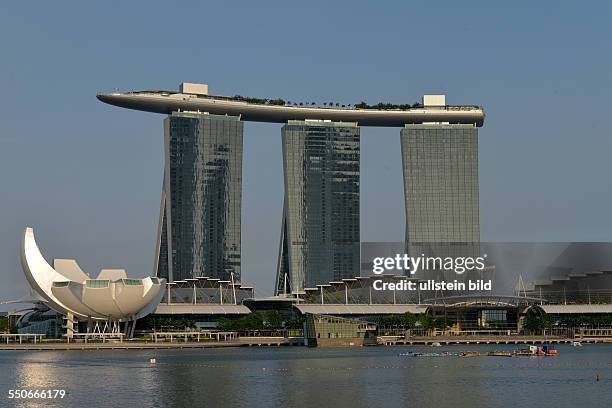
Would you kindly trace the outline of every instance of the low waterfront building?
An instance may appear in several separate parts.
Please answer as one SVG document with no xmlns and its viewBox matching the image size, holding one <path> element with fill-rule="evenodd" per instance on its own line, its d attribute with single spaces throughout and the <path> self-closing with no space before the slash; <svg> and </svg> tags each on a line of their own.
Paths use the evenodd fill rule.
<svg viewBox="0 0 612 408">
<path fill-rule="evenodd" d="M 28 310 L 20 316 L 16 323 L 17 333 L 22 334 L 42 334 L 48 339 L 61 339 L 65 333 L 64 327 L 64 319 L 62 315 L 51 309 L 35 309 L 33 310 Z"/>
<path fill-rule="evenodd" d="M 242 303 L 246 300 L 254 298 L 254 287 L 229 280 L 221 280 L 217 278 L 200 276 L 192 278 L 188 278 L 167 283 L 165 291 L 160 302 L 152 313 L 150 319 L 165 319 L 169 322 L 186 319 L 194 323 L 196 328 L 216 328 L 220 319 L 237 319 L 248 314 L 252 311 Z M 148 327 L 148 321 L 138 326 L 139 330 Z"/>
<path fill-rule="evenodd" d="M 307 313 L 304 327 L 305 327 L 304 337 L 307 346 L 316 347 L 362 346 L 376 344 L 376 325 L 365 321 L 317 314 Z"/>
<path fill-rule="evenodd" d="M 181 325 L 188 321 L 194 328 L 201 329 L 217 329 L 220 319 L 228 319 L 233 320 L 248 315 L 252 310 L 241 304 L 216 304 L 212 303 L 206 304 L 190 304 L 186 303 L 180 304 L 170 304 L 160 303 L 152 314 L 145 318 L 138 327 L 138 330 L 146 330 L 156 326 L 151 322 L 159 321 L 167 325 Z"/>
</svg>

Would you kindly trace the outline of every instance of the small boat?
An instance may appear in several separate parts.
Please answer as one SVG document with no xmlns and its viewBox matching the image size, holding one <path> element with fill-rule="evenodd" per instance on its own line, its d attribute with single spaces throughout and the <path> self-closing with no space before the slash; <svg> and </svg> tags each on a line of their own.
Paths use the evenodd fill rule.
<svg viewBox="0 0 612 408">
<path fill-rule="evenodd" d="M 472 351 L 465 351 L 460 353 L 460 356 L 465 357 L 471 357 L 480 356 L 480 352 Z"/>
<path fill-rule="evenodd" d="M 577 347 L 582 347 L 582 343 L 579 341 L 573 341 L 572 344 L 572 346 Z"/>
<path fill-rule="evenodd" d="M 423 353 L 413 352 L 414 351 L 409 351 L 407 352 L 398 354 L 400 355 L 398 356 L 415 357 L 422 356 Z"/>
<path fill-rule="evenodd" d="M 441 344 L 438 342 L 434 342 L 430 345 L 433 347 L 441 347 Z"/>
<path fill-rule="evenodd" d="M 458 355 L 450 352 L 433 353 L 413 352 L 407 352 L 405 353 L 400 353 L 399 356 L 410 357 L 444 357 L 455 356 Z"/>
<path fill-rule="evenodd" d="M 539 346 L 532 345 L 527 349 L 522 349 L 514 351 L 513 355 L 520 356 L 554 356 L 558 355 L 558 351 L 554 347 L 549 345 Z"/>
<path fill-rule="evenodd" d="M 513 353 L 508 351 L 492 351 L 487 353 L 488 356 L 505 357 L 512 357 L 513 355 Z"/>
</svg>

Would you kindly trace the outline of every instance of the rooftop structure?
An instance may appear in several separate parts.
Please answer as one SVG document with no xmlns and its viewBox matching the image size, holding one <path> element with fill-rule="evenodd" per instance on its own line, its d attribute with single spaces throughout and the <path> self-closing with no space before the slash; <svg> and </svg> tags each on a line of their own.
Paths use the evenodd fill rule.
<svg viewBox="0 0 612 408">
<path fill-rule="evenodd" d="M 428 305 L 408 304 L 350 304 L 346 305 L 342 304 L 299 304 L 294 306 L 303 314 L 307 313 L 331 315 L 367 315 L 390 314 L 403 314 L 408 313 L 417 314 L 426 313 Z"/>
<path fill-rule="evenodd" d="M 156 315 L 174 315 L 178 314 L 189 315 L 245 315 L 251 313 L 250 309 L 243 305 L 227 304 L 173 304 L 171 305 L 160 303 L 157 307 L 154 313 Z"/>
<path fill-rule="evenodd" d="M 554 304 L 556 305 L 540 305 L 538 306 L 544 313 L 549 314 L 612 314 L 612 304 L 584 304 L 560 305 Z"/>
<path fill-rule="evenodd" d="M 126 92 L 98 93 L 97 98 L 102 102 L 125 108 L 164 114 L 181 111 L 202 112 L 220 115 L 240 116 L 241 120 L 261 122 L 285 123 L 291 120 L 304 120 L 309 119 L 328 120 L 338 122 L 355 122 L 360 126 L 374 126 L 401 127 L 406 124 L 437 123 L 442 122 L 452 124 L 474 124 L 479 127 L 483 125 L 485 116 L 482 107 L 470 105 L 447 105 L 442 95 L 426 95 L 423 99 L 423 103 L 411 105 L 407 104 L 398 105 L 387 103 L 379 103 L 375 105 L 369 105 L 364 102 L 353 105 L 344 105 L 329 103 L 320 106 L 313 102 L 307 103 L 292 104 L 281 99 L 265 99 L 245 97 L 237 95 L 232 97 L 209 94 L 207 84 L 182 83 L 180 88 L 181 92 L 162 90 L 150 90 Z"/>
<path fill-rule="evenodd" d="M 253 287 L 239 283 L 240 282 L 223 281 L 217 278 L 201 277 L 191 278 L 166 283 L 166 292 L 163 296 L 160 305 L 230 305 L 240 305 L 244 299 L 250 299 L 255 296 Z"/>
</svg>

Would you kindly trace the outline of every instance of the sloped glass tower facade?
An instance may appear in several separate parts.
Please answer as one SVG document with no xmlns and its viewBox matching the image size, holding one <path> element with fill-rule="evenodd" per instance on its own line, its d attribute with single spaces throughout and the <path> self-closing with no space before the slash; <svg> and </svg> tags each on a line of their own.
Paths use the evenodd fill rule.
<svg viewBox="0 0 612 408">
<path fill-rule="evenodd" d="M 400 135 L 403 167 L 406 219 L 405 239 L 408 252 L 416 256 L 421 254 L 441 256 L 478 256 L 480 236 L 479 204 L 478 153 L 478 133 L 476 125 L 464 124 L 413 124 L 404 126 Z M 458 277 L 449 274 L 446 279 Z"/>
<path fill-rule="evenodd" d="M 343 123 L 307 120 L 303 121 L 289 121 L 282 129 L 282 140 L 285 194 L 281 238 L 277 268 L 276 293 L 301 293 L 305 287 L 309 287 L 359 275 L 360 245 L 359 202 L 360 182 L 360 131 L 355 123 Z"/>
<path fill-rule="evenodd" d="M 239 281 L 241 274 L 241 202 L 243 139 L 243 124 L 238 117 L 181 112 L 173 112 L 164 120 L 165 166 L 156 257 L 157 275 L 171 281 L 200 276 Z"/>
</svg>

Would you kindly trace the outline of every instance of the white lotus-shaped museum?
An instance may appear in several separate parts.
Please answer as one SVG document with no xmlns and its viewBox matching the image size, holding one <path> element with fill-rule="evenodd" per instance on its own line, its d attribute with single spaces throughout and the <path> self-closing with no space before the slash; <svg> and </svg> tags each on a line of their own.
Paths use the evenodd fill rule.
<svg viewBox="0 0 612 408">
<path fill-rule="evenodd" d="M 150 276 L 139 279 L 128 278 L 124 269 L 103 269 L 95 279 L 90 278 L 73 259 L 53 259 L 53 267 L 45 260 L 35 241 L 33 229 L 28 227 L 24 232 L 22 243 L 21 258 L 23 270 L 30 285 L 38 294 L 48 302 L 49 307 L 63 314 L 72 314 L 76 317 L 87 320 L 126 321 L 141 318 L 154 311 L 164 294 L 165 280 Z"/>
</svg>

